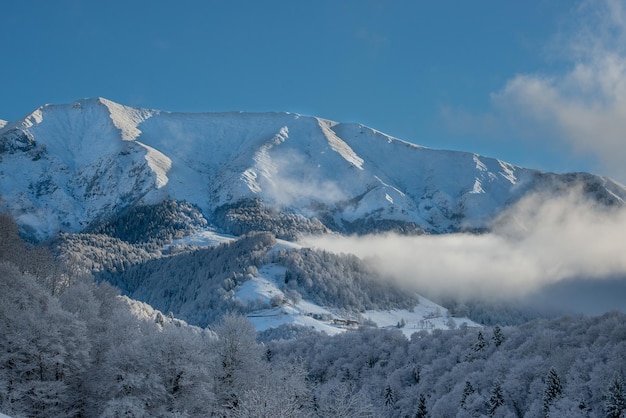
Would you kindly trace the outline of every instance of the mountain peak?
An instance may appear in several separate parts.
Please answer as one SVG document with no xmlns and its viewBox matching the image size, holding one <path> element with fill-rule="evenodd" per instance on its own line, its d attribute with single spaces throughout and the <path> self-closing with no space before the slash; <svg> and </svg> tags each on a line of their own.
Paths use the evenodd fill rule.
<svg viewBox="0 0 626 418">
<path fill-rule="evenodd" d="M 232 227 L 234 220 L 239 219 L 238 229 L 250 214 L 250 202 L 260 202 L 258 217 L 267 210 L 324 223 L 326 228 L 342 232 L 358 232 L 388 230 L 435 232 L 484 229 L 503 208 L 542 184 L 542 173 L 471 153 L 433 150 L 394 138 L 360 124 L 344 124 L 319 118 L 288 113 L 174 113 L 128 107 L 103 98 L 80 100 L 70 104 L 42 106 L 23 120 L 8 124 L 0 132 L 0 191 L 2 206 L 16 217 L 24 229 L 39 238 L 46 238 L 60 231 L 78 231 L 97 220 L 112 216 L 129 206 L 162 202 L 166 199 L 187 201 L 197 206 L 208 218 Z M 600 191 L 610 186 L 610 193 L 623 199 L 626 191 L 611 181 L 587 180 L 596 182 Z"/>
</svg>

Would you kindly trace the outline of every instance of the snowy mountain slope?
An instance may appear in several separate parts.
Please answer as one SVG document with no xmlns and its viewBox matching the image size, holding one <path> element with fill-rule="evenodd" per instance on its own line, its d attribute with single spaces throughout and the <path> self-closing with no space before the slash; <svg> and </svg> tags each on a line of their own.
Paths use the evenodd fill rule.
<svg viewBox="0 0 626 418">
<path fill-rule="evenodd" d="M 133 205 L 157 203 L 165 199 L 184 200 L 198 206 L 209 220 L 219 208 L 247 199 L 259 198 L 264 206 L 284 213 L 318 218 L 330 229 L 342 232 L 361 232 L 408 227 L 410 231 L 443 232 L 455 230 L 485 228 L 502 207 L 518 199 L 525 193 L 546 183 L 544 174 L 473 154 L 427 149 L 391 137 L 361 125 L 337 123 L 317 118 L 285 113 L 248 114 L 232 113 L 183 114 L 131 108 L 102 99 L 84 99 L 70 105 L 44 105 L 22 120 L 6 124 L 0 131 L 0 206 L 14 215 L 24 231 L 39 239 L 47 238 L 61 231 L 75 232 Z M 622 202 L 626 196 L 626 189 L 608 179 L 590 176 L 601 192 Z M 551 176 L 552 182 L 560 182 L 560 176 Z"/>
<path fill-rule="evenodd" d="M 115 126 L 106 107 L 99 101 L 85 101 L 69 106 L 44 106 L 20 122 L 7 124 L 0 132 L 1 144 L 1 157 L 0 192 L 4 209 L 8 208 L 25 231 L 39 238 L 49 237 L 62 230 L 76 231 L 82 229 L 95 219 L 108 215 L 137 202 L 142 196 L 155 187 L 154 175 L 145 157 L 147 151 L 135 142 L 122 140 L 122 134 Z"/>
</svg>

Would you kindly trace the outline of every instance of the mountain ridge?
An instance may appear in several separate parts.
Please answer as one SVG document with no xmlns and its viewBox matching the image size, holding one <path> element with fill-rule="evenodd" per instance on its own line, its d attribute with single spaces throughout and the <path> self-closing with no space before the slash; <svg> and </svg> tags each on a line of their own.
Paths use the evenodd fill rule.
<svg viewBox="0 0 626 418">
<path fill-rule="evenodd" d="M 288 113 L 180 113 L 134 108 L 99 98 L 79 100 L 71 104 L 42 106 L 24 118 L 0 128 L 0 207 L 12 214 L 25 233 L 35 239 L 47 239 L 59 232 L 78 232 L 129 207 L 169 200 L 187 201 L 197 206 L 212 223 L 220 208 L 253 199 L 266 208 L 305 219 L 319 220 L 330 230 L 346 233 L 392 230 L 407 230 L 419 233 L 436 233 L 485 230 L 497 213 L 530 191 L 559 184 L 567 186 L 574 177 L 607 199 L 622 204 L 626 198 L 626 188 L 608 178 L 586 174 L 560 175 L 519 167 L 500 160 L 466 152 L 434 150 L 397 139 L 360 124 L 345 124 L 315 117 Z"/>
</svg>

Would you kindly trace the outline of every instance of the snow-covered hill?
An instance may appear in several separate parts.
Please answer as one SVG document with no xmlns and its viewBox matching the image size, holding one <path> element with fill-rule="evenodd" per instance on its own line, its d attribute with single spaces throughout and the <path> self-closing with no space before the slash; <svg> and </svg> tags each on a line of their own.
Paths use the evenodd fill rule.
<svg viewBox="0 0 626 418">
<path fill-rule="evenodd" d="M 367 325 L 383 328 L 400 328 L 408 338 L 415 332 L 439 329 L 452 329 L 465 326 L 474 327 L 480 326 L 466 317 L 453 317 L 448 310 L 420 295 L 416 304 L 407 309 L 367 310 L 361 313 L 329 308 L 305 299 L 292 300 L 285 294 L 284 279 L 287 268 L 271 263 L 261 266 L 253 277 L 237 287 L 234 297 L 246 306 L 259 306 L 245 314 L 259 332 L 287 324 L 300 326 L 333 335 Z M 210 247 L 234 239 L 207 231 L 197 231 L 199 232 L 176 243 L 192 244 L 200 247 Z M 275 252 L 284 249 L 298 249 L 299 245 L 286 241 L 278 240 L 271 251 Z M 365 320 L 367 324 L 359 322 Z"/>
<path fill-rule="evenodd" d="M 45 105 L 25 118 L 0 128 L 0 183 L 1 207 L 13 214 L 25 232 L 39 239 L 48 238 L 60 231 L 75 232 L 139 203 L 155 203 L 166 199 L 187 201 L 199 207 L 206 217 L 219 223 L 219 209 L 231 205 L 227 214 L 232 221 L 232 206 L 247 199 L 254 199 L 265 207 L 298 217 L 317 218 L 326 228 L 342 232 L 363 232 L 374 230 L 424 231 L 437 233 L 485 228 L 502 207 L 520 198 L 524 193 L 560 178 L 470 153 L 432 150 L 393 138 L 362 125 L 338 123 L 318 118 L 286 113 L 223 113 L 183 114 L 131 108 L 100 98 L 82 100 L 66 105 Z M 588 175 L 582 180 L 596 184 L 595 192 L 619 200 L 626 198 L 626 189 L 608 179 Z"/>
<path fill-rule="evenodd" d="M 297 325 L 313 329 L 333 335 L 350 330 L 358 329 L 361 325 L 368 325 L 380 328 L 399 328 L 408 337 L 419 331 L 431 331 L 435 329 L 454 329 L 460 327 L 480 327 L 475 322 L 463 317 L 453 317 L 447 309 L 431 301 L 421 295 L 417 304 L 410 309 L 366 310 L 361 315 L 368 323 L 363 323 L 307 300 L 300 300 L 294 303 L 289 303 L 271 308 L 264 308 L 248 313 L 247 316 L 257 330 L 262 331 L 285 324 Z M 244 302 L 258 302 L 262 304 L 270 304 L 272 299 L 286 299 L 284 293 L 280 288 L 278 277 L 285 275 L 283 269 L 276 270 L 276 266 L 269 266 L 259 270 L 260 275 L 242 284 L 235 295 Z"/>
</svg>

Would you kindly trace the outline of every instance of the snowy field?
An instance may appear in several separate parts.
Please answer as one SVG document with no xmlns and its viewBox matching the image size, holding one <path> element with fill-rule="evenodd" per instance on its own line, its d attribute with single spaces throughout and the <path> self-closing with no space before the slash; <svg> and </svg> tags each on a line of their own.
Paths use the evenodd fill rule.
<svg viewBox="0 0 626 418">
<path fill-rule="evenodd" d="M 199 230 L 183 238 L 174 240 L 169 244 L 165 246 L 165 249 L 180 246 L 186 246 L 207 247 L 216 246 L 225 243 L 235 241 L 237 238 L 231 235 L 218 233 L 214 229 L 208 228 Z"/>
<path fill-rule="evenodd" d="M 296 303 L 290 302 L 280 287 L 280 281 L 285 275 L 284 267 L 273 265 L 267 265 L 259 270 L 259 275 L 241 285 L 235 295 L 242 301 L 248 303 L 256 303 L 260 306 L 271 304 L 277 305 L 269 309 L 260 309 L 249 314 L 248 318 L 258 330 L 262 331 L 285 324 L 291 324 L 304 326 L 333 335 L 353 329 L 357 329 L 360 324 L 356 318 L 350 318 L 306 300 L 301 300 Z M 430 331 L 436 329 L 454 329 L 462 326 L 477 327 L 481 326 L 466 318 L 459 318 L 451 317 L 447 309 L 425 298 L 420 296 L 418 304 L 411 310 L 365 311 L 362 315 L 365 319 L 373 322 L 380 328 L 400 328 L 407 337 L 418 331 Z"/>
</svg>

